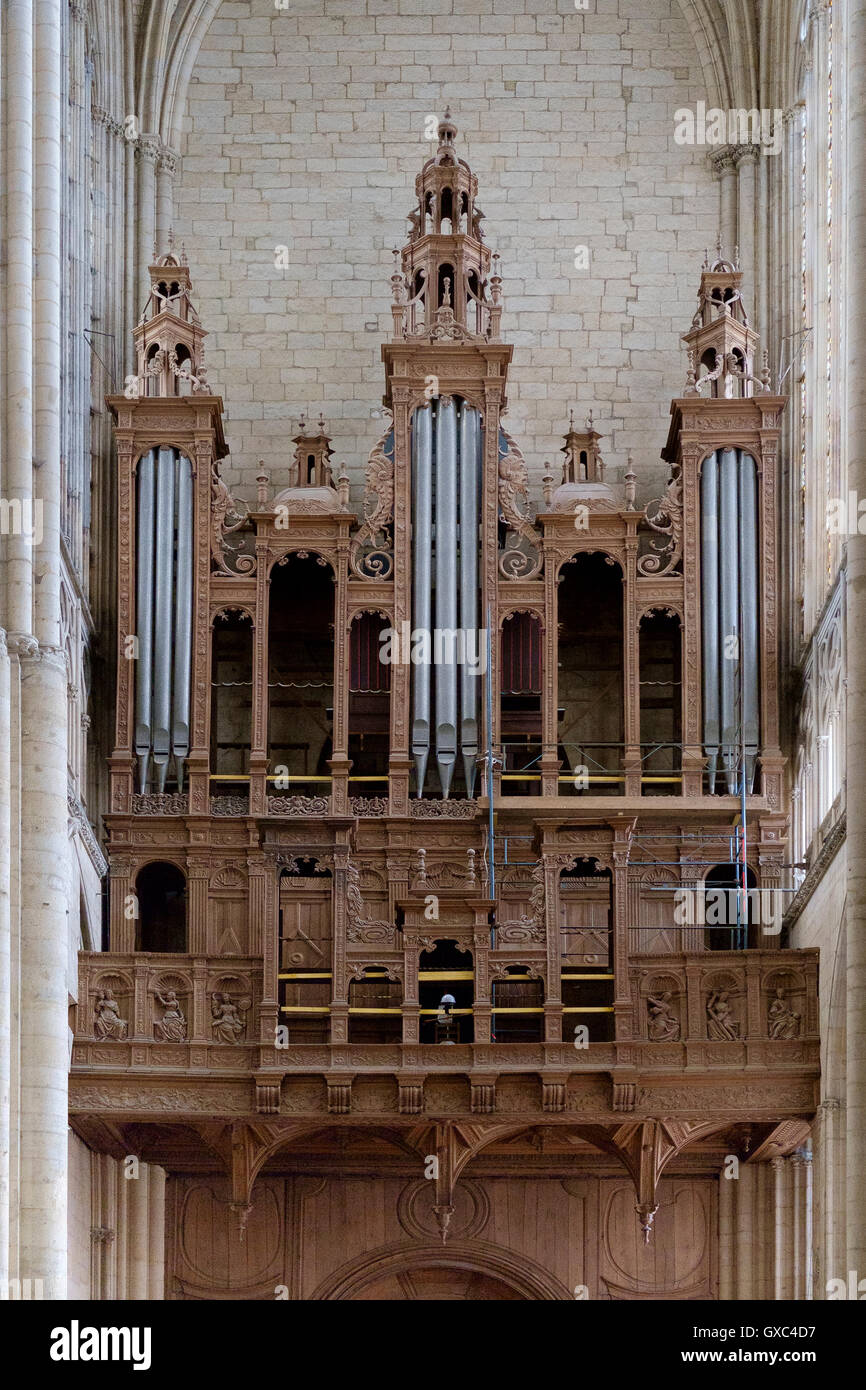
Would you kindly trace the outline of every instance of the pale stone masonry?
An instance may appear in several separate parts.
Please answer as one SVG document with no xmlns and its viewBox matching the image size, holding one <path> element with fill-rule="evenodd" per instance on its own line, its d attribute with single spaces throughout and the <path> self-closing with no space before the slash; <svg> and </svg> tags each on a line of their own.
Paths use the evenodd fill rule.
<svg viewBox="0 0 866 1390">
<path fill-rule="evenodd" d="M 695 273 L 718 224 L 718 190 L 705 149 L 676 146 L 674 112 L 704 96 L 700 65 L 677 0 L 599 0 L 591 17 L 566 0 L 421 0 L 334 5 L 321 0 L 277 12 L 271 0 L 222 4 L 203 43 L 189 86 L 174 225 L 193 261 L 197 302 L 210 332 L 208 359 L 213 382 L 224 387 L 232 457 L 226 480 L 251 494 L 260 457 L 274 475 L 285 466 L 289 410 L 323 407 L 354 483 L 382 425 L 371 416 L 380 392 L 379 345 L 389 326 L 391 249 L 404 238 L 408 185 L 423 153 L 425 120 L 449 101 L 460 129 L 462 152 L 478 174 L 487 221 L 502 257 L 505 334 L 516 346 L 509 420 L 536 481 L 558 454 L 571 405 L 582 416 L 593 407 L 611 477 L 620 479 L 632 451 L 640 496 L 654 496 L 666 476 L 658 455 L 667 433 L 667 402 L 684 384 L 682 329 L 693 311 Z M 575 268 L 576 247 L 588 248 L 589 269 Z M 275 268 L 275 248 L 282 246 L 286 267 Z"/>
</svg>

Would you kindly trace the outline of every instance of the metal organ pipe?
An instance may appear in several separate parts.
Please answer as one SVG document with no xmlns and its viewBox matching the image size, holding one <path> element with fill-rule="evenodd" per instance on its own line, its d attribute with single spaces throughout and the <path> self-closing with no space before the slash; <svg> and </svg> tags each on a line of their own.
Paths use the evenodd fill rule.
<svg viewBox="0 0 866 1390">
<path fill-rule="evenodd" d="M 759 644 L 758 619 L 757 503 L 757 472 L 755 460 L 751 455 L 739 451 L 739 511 L 740 519 L 739 570 L 741 590 L 741 658 L 743 665 L 742 695 L 743 699 L 742 722 L 742 740 L 745 750 L 745 778 L 748 792 L 753 788 L 759 741 Z"/>
<path fill-rule="evenodd" d="M 138 642 L 138 658 L 136 662 L 134 750 L 138 760 L 140 791 L 146 790 L 151 745 L 153 630 L 154 523 L 155 487 L 155 450 L 150 450 L 138 462 L 138 500 L 136 542 L 136 635 Z"/>
<path fill-rule="evenodd" d="M 714 792 L 720 763 L 727 793 L 736 793 L 741 749 L 745 751 L 745 787 L 752 791 L 760 739 L 759 672 L 757 468 L 753 456 L 734 449 L 722 449 L 705 459 L 701 480 L 701 568 L 704 746 L 708 761 L 709 791 Z"/>
<path fill-rule="evenodd" d="M 720 636 L 722 645 L 720 665 L 720 721 L 722 764 L 728 791 L 732 794 L 736 789 L 736 772 L 738 733 L 738 685 L 739 663 L 736 657 L 737 649 L 729 639 L 739 636 L 738 587 L 738 497 L 737 452 L 732 449 L 720 450 L 719 503 Z"/>
<path fill-rule="evenodd" d="M 194 549 L 192 472 L 190 460 L 181 454 L 177 461 L 176 570 L 174 621 L 174 661 L 172 703 L 172 732 L 171 749 L 176 765 L 178 789 L 183 786 L 183 763 L 189 752 L 189 727 L 192 621 L 193 560 Z"/>
<path fill-rule="evenodd" d="M 178 788 L 183 786 L 183 763 L 189 752 L 189 722 L 191 671 L 194 549 L 192 467 L 189 459 L 168 446 L 150 452 L 139 461 L 136 545 L 136 620 L 139 656 L 136 667 L 134 748 L 138 759 L 140 790 L 146 791 L 152 762 L 157 792 L 165 790 L 170 758 L 174 756 Z"/>
<path fill-rule="evenodd" d="M 155 582 L 155 623 L 153 677 L 153 722 L 152 745 L 158 792 L 164 791 L 170 751 L 172 636 L 172 606 L 175 506 L 175 454 L 172 448 L 160 448 L 158 453 L 156 481 L 156 559 Z"/>
<path fill-rule="evenodd" d="M 432 597 L 431 586 L 432 520 L 432 409 L 430 405 L 415 411 L 412 423 L 413 486 L 413 627 L 429 634 L 431 625 Z M 412 753 L 415 763 L 417 797 L 422 797 L 430 746 L 430 662 L 418 662 L 413 668 Z"/>
<path fill-rule="evenodd" d="M 477 411 L 463 402 L 460 407 L 459 541 L 460 549 L 459 575 L 460 581 L 460 625 L 464 635 L 464 658 L 460 678 L 460 742 L 467 796 L 473 796 L 478 749 L 478 720 L 479 676 L 467 661 L 469 633 L 475 634 L 476 645 L 472 649 L 479 666 L 482 658 L 478 619 L 478 566 L 480 439 L 480 419 Z"/>
<path fill-rule="evenodd" d="M 444 397 L 439 401 L 435 442 L 435 616 L 441 644 L 435 664 L 436 722 L 436 761 L 443 797 L 449 796 L 457 749 L 457 666 L 456 662 L 457 616 L 457 425 L 454 398 Z"/>
</svg>

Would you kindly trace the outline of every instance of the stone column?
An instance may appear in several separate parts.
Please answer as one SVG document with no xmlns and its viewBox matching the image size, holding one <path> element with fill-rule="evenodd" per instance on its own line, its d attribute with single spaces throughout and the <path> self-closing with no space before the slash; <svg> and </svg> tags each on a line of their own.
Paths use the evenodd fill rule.
<svg viewBox="0 0 866 1390">
<path fill-rule="evenodd" d="M 137 1177 L 127 1180 L 127 1300 L 144 1300 L 148 1298 L 148 1276 L 150 1264 L 149 1223 L 149 1189 L 150 1165 L 140 1164 Z"/>
<path fill-rule="evenodd" d="M 32 87 L 33 43 L 31 23 L 32 0 L 9 0 L 4 9 L 5 71 L 6 80 L 5 105 L 5 295 L 4 304 L 5 356 L 5 413 L 3 497 L 25 508 L 33 505 L 32 374 L 33 338 L 32 276 L 33 266 L 33 94 Z M 32 551 L 30 541 L 20 531 L 4 537 L 5 623 L 10 634 L 30 635 L 32 628 Z"/>
<path fill-rule="evenodd" d="M 177 167 L 177 158 L 174 152 L 166 146 L 162 146 L 156 168 L 156 207 L 155 230 L 156 244 L 160 255 L 167 250 L 173 223 L 173 191 L 174 179 Z"/>
<path fill-rule="evenodd" d="M 776 1301 L 788 1299 L 791 1295 L 791 1284 L 790 1275 L 792 1251 L 792 1233 L 790 1219 L 789 1167 L 783 1157 L 776 1157 L 771 1162 L 774 1179 L 774 1231 L 773 1296 Z"/>
<path fill-rule="evenodd" d="M 718 1247 L 719 1275 L 718 1295 L 720 1301 L 729 1301 L 735 1298 L 735 1265 L 733 1244 L 735 1183 L 732 1179 L 726 1177 L 723 1169 L 719 1182 Z"/>
<path fill-rule="evenodd" d="M 129 1196 L 130 1179 L 126 1178 L 122 1162 L 114 1162 L 115 1183 L 114 1220 L 114 1227 L 116 1234 L 114 1245 L 114 1299 L 125 1300 L 128 1296 L 127 1253 L 130 1235 L 129 1227 L 131 1204 Z"/>
<path fill-rule="evenodd" d="M 739 248 L 739 263 L 744 275 L 744 286 L 747 310 L 750 320 L 754 322 L 756 299 L 755 275 L 756 271 L 755 254 L 755 207 L 758 152 L 754 145 L 738 146 L 733 157 L 737 174 L 737 237 Z"/>
<path fill-rule="evenodd" d="M 852 770 L 847 789 L 848 844 L 847 848 L 846 971 L 847 1007 L 846 1033 L 847 1179 L 847 1269 L 856 1269 L 860 1277 L 866 1277 L 866 779 L 853 773 L 866 763 L 866 603 L 866 535 L 848 537 L 847 753 L 847 766 Z M 866 68 L 866 0 L 848 0 L 848 37 L 847 186 L 851 194 L 847 211 L 847 389 L 848 485 L 860 500 L 866 497 L 866 381 L 862 369 L 862 346 L 866 323 Z"/>
<path fill-rule="evenodd" d="M 754 1231 L 757 1216 L 754 1198 L 757 1179 L 757 1168 L 741 1162 L 739 1168 L 739 1176 L 734 1185 L 736 1189 L 735 1197 L 734 1236 L 736 1276 L 736 1299 L 750 1299 L 755 1297 Z"/>
<path fill-rule="evenodd" d="M 10 722 L 11 714 L 10 691 L 10 669 L 5 630 L 0 629 L 0 1288 L 8 1277 L 9 1237 L 11 1056 L 12 1037 L 11 982 L 11 862 L 10 856 L 12 821 Z"/>
<path fill-rule="evenodd" d="M 833 1278 L 847 1278 L 845 1251 L 844 1117 L 842 1104 L 838 1099 L 830 1097 L 821 1101 L 817 1123 L 813 1128 L 813 1142 L 816 1165 L 814 1182 L 815 1198 L 815 1222 L 814 1241 L 816 1249 L 813 1296 L 820 1300 L 826 1298 L 826 1282 Z"/>
<path fill-rule="evenodd" d="M 165 1258 L 164 1260 L 166 1176 L 164 1168 L 154 1165 L 149 1165 L 149 1223 L 148 1300 L 161 1302 L 164 1298 Z"/>
<path fill-rule="evenodd" d="M 21 762 L 24 769 L 21 820 L 20 1111 L 21 1147 L 19 1277 L 42 1278 L 47 1298 L 66 1297 L 67 1090 L 68 1043 L 66 963 L 68 950 L 66 769 L 67 678 L 63 651 L 59 650 L 60 512 L 60 250 L 61 0 L 37 0 L 33 7 L 34 140 L 33 147 L 33 342 L 31 348 L 35 386 L 33 456 L 42 508 L 42 536 L 35 553 L 38 588 L 34 588 L 37 638 L 19 642 L 21 673 Z"/>
<path fill-rule="evenodd" d="M 720 181 L 719 234 L 724 254 L 729 257 L 733 256 L 734 247 L 737 241 L 737 182 L 733 155 L 730 147 L 724 147 L 710 156 L 710 162 Z"/>
<path fill-rule="evenodd" d="M 135 316 L 133 323 L 137 321 L 146 296 L 149 283 L 148 268 L 154 259 L 156 226 L 156 168 L 161 152 L 161 144 L 157 135 L 143 134 L 135 147 L 135 214 L 137 229 L 137 254 L 136 297 Z"/>
<path fill-rule="evenodd" d="M 812 1154 L 805 1150 L 791 1155 L 788 1162 L 792 1175 L 792 1215 L 793 1243 L 791 1277 L 793 1298 L 800 1300 L 812 1299 Z"/>
<path fill-rule="evenodd" d="M 21 760 L 26 772 L 21 831 L 20 1052 L 20 1276 L 43 1279 L 46 1297 L 64 1299 L 66 1286 L 68 999 L 66 973 L 68 949 L 66 787 L 66 674 L 63 653 L 47 646 L 21 659 L 22 720 Z"/>
</svg>

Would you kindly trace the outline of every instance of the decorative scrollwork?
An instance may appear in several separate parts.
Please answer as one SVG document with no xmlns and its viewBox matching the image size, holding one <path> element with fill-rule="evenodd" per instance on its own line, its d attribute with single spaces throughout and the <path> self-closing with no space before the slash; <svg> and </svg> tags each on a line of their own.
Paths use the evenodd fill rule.
<svg viewBox="0 0 866 1390">
<path fill-rule="evenodd" d="M 295 796 L 268 796 L 267 801 L 268 814 L 278 815 L 307 816 L 326 815 L 330 813 L 330 797 L 308 797 L 297 795 Z"/>
<path fill-rule="evenodd" d="M 352 814 L 361 817 L 380 817 L 388 814 L 388 799 L 384 797 L 375 797 L 371 798 L 361 797 L 351 797 L 350 802 L 350 810 Z"/>
<path fill-rule="evenodd" d="M 681 469 L 675 465 L 672 477 L 662 498 L 653 500 L 647 505 L 644 515 L 649 527 L 667 538 L 664 542 L 653 539 L 651 543 L 651 552 L 643 556 L 638 562 L 638 572 L 642 575 L 660 576 L 673 572 L 682 558 L 683 540 L 683 514 Z"/>
<path fill-rule="evenodd" d="M 132 814 L 180 816 L 188 814 L 189 808 L 189 800 L 188 795 L 179 793 L 151 793 L 137 794 L 133 793 L 131 800 Z"/>
<path fill-rule="evenodd" d="M 521 451 L 511 436 L 502 428 L 502 436 L 507 446 L 505 454 L 500 452 L 498 490 L 500 515 L 510 529 L 505 546 L 499 557 L 499 572 L 507 579 L 533 579 L 540 572 L 542 563 L 539 534 L 530 522 L 524 508 L 528 501 L 528 471 Z M 521 548 L 521 543 L 530 549 Z"/>
<path fill-rule="evenodd" d="M 210 815 L 217 817 L 244 816 L 249 813 L 249 796 L 235 796 L 227 795 L 227 796 L 210 797 Z"/>
<path fill-rule="evenodd" d="M 393 571 L 393 556 L 387 547 L 389 526 L 393 518 L 394 498 L 394 471 L 393 448 L 390 458 L 385 448 L 392 431 L 390 424 L 370 453 L 365 472 L 364 520 L 353 539 L 349 565 L 353 573 L 362 580 L 389 579 Z"/>
<path fill-rule="evenodd" d="M 473 819 L 478 811 L 477 803 L 473 800 L 450 799 L 440 800 L 429 799 L 425 800 L 414 799 L 410 803 L 410 817 L 421 819 L 447 818 L 460 819 Z"/>
<path fill-rule="evenodd" d="M 371 920 L 367 918 L 361 892 L 359 869 L 350 857 L 346 859 L 346 884 L 347 940 L 356 943 L 368 943 L 393 944 L 396 929 L 390 922 L 379 920 Z"/>
<path fill-rule="evenodd" d="M 256 568 L 255 556 L 240 553 L 240 543 L 227 542 L 226 537 L 246 524 L 249 510 L 245 503 L 237 504 L 214 464 L 212 471 L 211 510 L 211 551 L 217 572 L 227 576 L 252 575 Z"/>
<path fill-rule="evenodd" d="M 206 379 L 206 370 L 203 363 L 199 366 L 199 375 L 193 374 L 188 363 L 181 364 L 178 359 L 177 350 L 173 349 L 168 356 L 168 365 L 173 375 L 179 380 L 190 383 L 195 394 L 208 394 L 210 389 Z"/>
</svg>

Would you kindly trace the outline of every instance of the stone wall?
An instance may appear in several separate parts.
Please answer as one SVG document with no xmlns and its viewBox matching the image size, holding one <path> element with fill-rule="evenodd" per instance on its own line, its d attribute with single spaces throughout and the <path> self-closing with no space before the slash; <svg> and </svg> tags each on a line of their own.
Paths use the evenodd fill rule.
<svg viewBox="0 0 866 1390">
<path fill-rule="evenodd" d="M 425 119 L 451 102 L 460 153 L 476 172 L 489 245 L 502 254 L 505 302 L 503 336 L 515 345 L 509 421 L 537 483 L 546 461 L 556 461 L 571 404 L 580 418 L 594 407 L 610 477 L 620 478 L 632 450 L 642 498 L 654 496 L 667 473 L 658 456 L 666 437 L 669 401 L 685 383 L 685 355 L 679 340 L 691 321 L 704 248 L 716 240 L 720 202 L 705 151 L 674 142 L 674 111 L 705 97 L 698 57 L 678 0 L 596 0 L 585 14 L 569 0 L 308 0 L 277 11 L 272 0 L 225 0 L 208 30 L 190 80 L 182 159 L 175 190 L 175 235 L 185 243 L 208 344 L 210 378 L 226 400 L 231 458 L 224 475 L 250 497 L 260 457 L 275 480 L 285 476 L 290 425 L 301 408 L 324 409 L 334 434 L 336 461 L 346 460 L 354 481 L 383 425 L 370 415 L 380 404 L 383 380 L 379 349 L 390 330 L 391 248 L 404 242 L 416 173 L 436 146 L 424 138 Z M 575 248 L 588 247 L 589 269 L 575 269 Z"/>
</svg>

